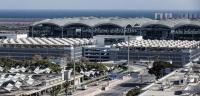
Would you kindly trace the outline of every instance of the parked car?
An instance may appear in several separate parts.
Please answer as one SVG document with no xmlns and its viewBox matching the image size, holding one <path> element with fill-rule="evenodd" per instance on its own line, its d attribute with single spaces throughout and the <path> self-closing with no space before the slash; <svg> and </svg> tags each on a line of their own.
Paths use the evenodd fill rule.
<svg viewBox="0 0 200 96">
<path fill-rule="evenodd" d="M 87 85 L 82 85 L 81 88 L 82 90 L 86 90 L 87 89 Z"/>
</svg>

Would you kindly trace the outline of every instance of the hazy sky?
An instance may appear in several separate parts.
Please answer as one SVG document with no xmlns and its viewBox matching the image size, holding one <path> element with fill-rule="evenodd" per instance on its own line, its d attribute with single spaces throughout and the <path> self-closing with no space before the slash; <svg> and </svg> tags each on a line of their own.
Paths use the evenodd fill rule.
<svg viewBox="0 0 200 96">
<path fill-rule="evenodd" d="M 144 10 L 185 10 L 200 10 L 200 0 L 0 0 L 0 9 L 92 9 L 90 10 L 97 9 L 103 10 L 110 9 L 118 9 L 127 10 L 125 9 L 133 10 L 137 9 Z"/>
</svg>

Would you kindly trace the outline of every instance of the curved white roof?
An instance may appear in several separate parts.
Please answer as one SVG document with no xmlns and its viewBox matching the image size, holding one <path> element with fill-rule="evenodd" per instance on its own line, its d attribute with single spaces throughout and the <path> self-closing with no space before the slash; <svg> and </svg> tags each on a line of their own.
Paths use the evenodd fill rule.
<svg viewBox="0 0 200 96">
<path fill-rule="evenodd" d="M 146 26 L 155 24 L 162 25 L 166 26 L 170 28 L 174 28 L 175 27 L 176 28 L 183 25 L 189 25 L 187 24 L 191 25 L 195 25 L 200 27 L 200 21 L 196 21 L 187 19 L 170 19 L 166 20 L 154 20 L 153 22 L 149 22 L 145 23 L 142 27 L 145 27 Z"/>
<path fill-rule="evenodd" d="M 73 18 L 62 18 L 52 19 L 48 19 L 37 22 L 34 23 L 33 26 L 41 24 L 51 24 L 56 25 L 60 27 L 67 26 L 73 24 L 81 24 L 86 25 L 92 27 L 93 27 L 104 24 L 112 24 L 117 25 L 121 27 L 126 27 L 128 25 L 134 26 L 136 24 L 142 25 L 144 23 L 149 22 L 154 20 L 147 18 L 127 18 L 113 17 L 105 18 L 89 17 L 75 17 Z"/>
<path fill-rule="evenodd" d="M 195 25 L 200 27 L 200 20 L 196 20 L 182 19 L 177 19 L 159 20 L 155 20 L 147 18 L 130 18 L 112 17 L 105 18 L 103 17 L 100 18 L 96 17 L 75 17 L 71 18 L 63 18 L 47 19 L 37 22 L 36 22 L 32 25 L 35 26 L 41 24 L 51 24 L 56 25 L 60 27 L 68 26 L 74 24 L 81 24 L 87 26 L 93 27 L 106 24 L 111 24 L 116 25 L 120 27 L 126 27 L 128 25 L 135 26 L 136 24 L 142 27 L 143 27 L 154 24 L 163 25 L 168 27 L 171 28 L 175 27 L 176 28 L 183 25 Z"/>
</svg>

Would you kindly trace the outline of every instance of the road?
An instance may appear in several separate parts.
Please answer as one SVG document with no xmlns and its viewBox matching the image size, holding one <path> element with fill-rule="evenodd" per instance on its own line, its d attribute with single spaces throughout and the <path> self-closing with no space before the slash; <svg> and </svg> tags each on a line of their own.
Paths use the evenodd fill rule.
<svg viewBox="0 0 200 96">
<path fill-rule="evenodd" d="M 95 96 L 122 96 L 124 92 L 125 92 L 134 87 L 134 86 L 138 86 L 133 84 L 134 83 L 131 83 L 136 81 L 132 79 L 128 81 L 118 85 L 114 87 L 113 88 L 103 92 Z"/>
<path fill-rule="evenodd" d="M 136 79 L 132 78 L 132 79 L 118 85 L 113 87 L 110 89 L 106 91 L 99 93 L 101 94 L 95 95 L 98 96 L 122 96 L 129 90 L 137 86 L 143 85 L 144 84 L 140 82 L 143 81 L 141 82 L 148 82 L 154 80 L 155 77 L 154 77 L 150 75 L 143 75 L 142 78 L 142 81 L 141 79 L 141 78 L 134 78 Z"/>
<path fill-rule="evenodd" d="M 72 95 L 75 96 L 94 96 L 98 94 L 102 93 L 103 90 L 101 90 L 102 88 L 102 86 L 108 86 L 105 88 L 112 89 L 112 87 L 116 86 L 123 83 L 124 82 L 125 82 L 131 79 L 131 78 L 127 76 L 125 77 L 123 78 L 125 79 L 117 79 L 109 81 L 109 83 L 106 81 L 101 82 L 98 86 L 91 86 L 89 87 L 85 90 L 78 90 Z"/>
<path fill-rule="evenodd" d="M 145 67 L 143 66 L 132 66 L 130 67 L 135 68 L 131 70 L 137 71 L 135 72 L 142 71 L 136 74 L 133 74 L 131 73 L 126 80 L 122 80 L 122 77 L 127 76 L 127 73 L 120 73 L 116 74 L 116 79 L 112 80 L 109 85 L 108 89 L 105 91 L 101 90 L 103 84 L 104 85 L 108 83 L 106 82 L 98 82 L 101 84 L 97 86 L 88 86 L 88 89 L 86 90 L 77 90 L 77 92 L 73 95 L 76 96 L 123 96 L 124 93 L 133 88 L 137 86 L 144 85 L 144 82 L 148 82 L 153 81 L 155 77 L 151 75 L 149 75 Z M 139 73 L 139 78 L 138 76 Z M 134 77 L 132 78 L 129 77 Z"/>
</svg>

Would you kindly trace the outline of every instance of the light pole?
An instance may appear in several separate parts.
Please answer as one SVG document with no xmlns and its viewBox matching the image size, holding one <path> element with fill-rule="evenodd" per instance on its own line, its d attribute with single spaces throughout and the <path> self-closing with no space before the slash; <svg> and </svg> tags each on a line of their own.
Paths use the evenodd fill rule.
<svg viewBox="0 0 200 96">
<path fill-rule="evenodd" d="M 106 52 L 107 50 L 106 49 L 102 50 L 100 48 L 100 65 L 102 62 L 102 52 Z M 106 54 L 104 53 L 103 53 L 104 55 Z"/>
<path fill-rule="evenodd" d="M 128 34 L 128 41 L 127 45 L 128 43 L 127 52 L 127 65 L 129 66 L 130 65 L 130 48 L 129 43 L 130 39 Z M 126 38 L 126 26 L 124 29 L 124 38 Z M 129 71 L 129 67 L 128 68 L 128 74 L 130 70 Z"/>
<path fill-rule="evenodd" d="M 130 51 L 129 40 L 130 42 L 129 38 L 130 39 L 128 35 L 128 56 L 127 55 L 128 59 L 128 62 L 127 60 L 128 66 L 131 64 L 130 63 Z M 129 67 L 128 67 L 128 72 L 130 73 Z"/>
<path fill-rule="evenodd" d="M 126 26 L 124 29 L 124 38 L 126 35 Z"/>
<path fill-rule="evenodd" d="M 73 67 L 74 73 L 73 71 L 74 77 L 73 75 L 74 79 L 74 83 L 73 92 L 75 92 L 75 85 L 76 87 L 75 82 L 75 78 L 76 80 L 75 75 L 76 75 L 75 72 L 75 66 L 76 68 L 75 63 L 75 45 L 73 45 Z"/>
<path fill-rule="evenodd" d="M 102 62 L 101 57 L 102 59 L 101 55 L 102 53 L 101 52 L 101 48 L 100 51 L 100 65 Z"/>
<path fill-rule="evenodd" d="M 94 33 L 95 28 L 91 28 L 90 32 L 93 33 L 91 35 L 93 36 L 91 36 L 93 39 Z"/>
<path fill-rule="evenodd" d="M 31 36 L 33 37 L 33 33 L 34 29 L 33 30 L 34 26 L 32 26 L 31 29 L 31 34 L 32 32 Z"/>
<path fill-rule="evenodd" d="M 63 39 L 63 30 L 64 30 L 62 26 L 61 28 L 62 34 L 61 32 L 62 36 L 61 36 Z"/>
</svg>

